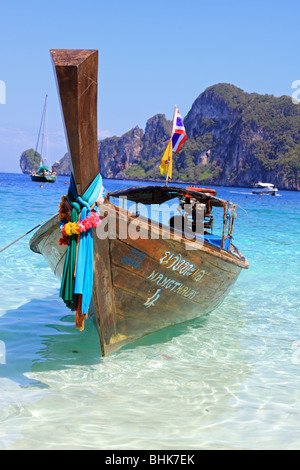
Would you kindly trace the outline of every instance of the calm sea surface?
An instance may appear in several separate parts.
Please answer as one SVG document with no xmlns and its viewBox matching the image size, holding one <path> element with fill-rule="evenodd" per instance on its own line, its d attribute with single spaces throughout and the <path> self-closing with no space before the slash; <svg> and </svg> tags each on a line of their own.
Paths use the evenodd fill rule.
<svg viewBox="0 0 300 470">
<path fill-rule="evenodd" d="M 75 329 L 73 316 L 58 296 L 59 284 L 41 256 L 29 251 L 29 235 L 0 254 L 0 449 L 103 449 L 107 450 L 286 449 L 300 449 L 300 193 L 281 191 L 278 197 L 252 195 L 250 189 L 230 188 L 217 188 L 219 197 L 232 200 L 239 205 L 234 242 L 250 262 L 250 269 L 243 272 L 222 306 L 206 317 L 153 334 L 105 359 L 100 358 L 98 337 L 91 320 L 86 322 L 85 330 L 81 333 Z M 67 192 L 67 177 L 59 177 L 57 184 L 40 186 L 25 175 L 0 174 L 1 227 L 0 234 L 0 249 L 58 211 L 61 195 Z M 141 183 L 103 180 L 107 190 L 117 189 Z"/>
</svg>

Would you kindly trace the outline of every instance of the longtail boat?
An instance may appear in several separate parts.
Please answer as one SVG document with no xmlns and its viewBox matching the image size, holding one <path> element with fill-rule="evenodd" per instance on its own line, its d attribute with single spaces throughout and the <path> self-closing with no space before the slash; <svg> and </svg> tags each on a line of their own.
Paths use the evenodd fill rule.
<svg viewBox="0 0 300 470">
<path fill-rule="evenodd" d="M 209 188 L 179 187 L 160 184 L 134 187 L 106 194 L 99 173 L 97 141 L 97 90 L 98 52 L 94 50 L 51 50 L 61 104 L 72 170 L 68 195 L 62 198 L 59 212 L 36 232 L 29 243 L 34 252 L 42 254 L 61 283 L 60 295 L 71 310 L 76 311 L 75 320 L 76 326 L 82 330 L 87 313 L 93 318 L 98 329 L 102 356 L 113 353 L 123 346 L 163 328 L 207 314 L 219 306 L 237 279 L 242 269 L 248 268 L 248 262 L 232 242 L 233 225 L 236 215 L 236 206 L 230 202 L 217 198 L 215 191 Z M 220 211 L 221 231 L 219 235 L 214 234 L 215 216 L 213 211 Z M 157 218 L 157 208 L 164 207 Z"/>
</svg>

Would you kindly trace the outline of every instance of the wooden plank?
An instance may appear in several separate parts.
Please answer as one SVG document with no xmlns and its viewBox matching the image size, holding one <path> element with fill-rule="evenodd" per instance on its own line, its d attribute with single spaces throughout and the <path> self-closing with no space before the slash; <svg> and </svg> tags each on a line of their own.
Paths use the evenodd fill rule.
<svg viewBox="0 0 300 470">
<path fill-rule="evenodd" d="M 116 335 L 115 322 L 115 310 L 111 272 L 111 264 L 109 248 L 109 239 L 101 240 L 94 235 L 94 284 L 93 293 L 99 335 L 101 345 L 102 355 L 105 356 L 107 347 Z"/>
<path fill-rule="evenodd" d="M 97 140 L 97 85 L 98 63 L 98 50 L 52 50 L 50 51 L 54 65 L 64 122 L 67 141 L 72 164 L 72 169 L 77 188 L 78 194 L 82 195 L 99 172 Z"/>
<path fill-rule="evenodd" d="M 160 239 L 154 240 L 150 238 L 146 239 L 118 238 L 120 221 L 125 214 L 114 206 L 105 204 L 100 208 L 103 215 L 107 210 L 112 218 L 116 219 L 108 229 L 110 248 L 110 264 L 112 276 L 112 282 L 115 330 L 113 335 L 116 341 L 105 344 L 105 353 L 107 354 L 117 350 L 121 346 L 167 326 L 182 322 L 208 313 L 220 304 L 231 286 L 237 278 L 241 268 L 235 264 L 228 261 L 224 255 L 218 258 L 208 249 L 186 251 L 182 240 L 165 239 L 161 238 L 163 230 L 158 227 Z M 125 222 L 127 226 L 135 219 L 127 214 Z M 192 275 L 186 275 L 188 269 L 192 270 Z M 98 282 L 103 286 L 102 281 L 99 277 Z M 200 275 L 204 269 L 205 275 Z"/>
<path fill-rule="evenodd" d="M 236 270 L 240 273 L 240 268 L 248 268 L 249 264 L 247 260 L 243 260 L 226 251 L 221 250 L 209 244 L 197 241 L 192 241 L 180 236 L 176 235 L 165 226 L 160 226 L 156 221 L 151 221 L 139 215 L 138 220 L 143 231 L 148 232 L 148 237 L 146 240 L 140 237 L 135 241 L 139 244 L 140 248 L 146 250 L 148 246 L 154 252 L 161 248 L 161 240 L 167 240 L 170 250 L 178 250 L 179 246 L 192 257 L 196 259 L 200 250 L 208 254 L 210 259 L 225 270 L 232 271 L 234 265 L 236 266 Z M 119 234 L 119 227 L 122 222 L 122 232 L 124 232 L 124 226 L 123 219 L 128 226 L 134 221 L 138 221 L 136 217 L 131 215 L 125 210 L 109 203 L 102 206 L 102 210 L 112 214 L 112 218 L 116 217 L 116 233 Z M 129 244 L 133 243 L 129 236 L 123 240 Z M 168 233 L 169 235 L 169 239 L 167 239 Z"/>
</svg>

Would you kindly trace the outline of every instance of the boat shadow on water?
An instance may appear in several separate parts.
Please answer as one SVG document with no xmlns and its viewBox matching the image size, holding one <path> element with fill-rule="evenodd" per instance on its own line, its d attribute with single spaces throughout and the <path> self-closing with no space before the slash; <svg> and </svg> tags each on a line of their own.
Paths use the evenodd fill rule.
<svg viewBox="0 0 300 470">
<path fill-rule="evenodd" d="M 24 374 L 33 372 L 52 371 L 64 369 L 74 365 L 91 365 L 99 363 L 99 343 L 98 334 L 91 321 L 87 321 L 85 330 L 81 332 L 74 327 L 74 315 L 70 314 L 62 302 L 57 299 L 57 294 L 44 299 L 34 299 L 16 309 L 10 310 L 0 318 L 0 340 L 5 352 L 0 365 L 0 376 L 11 379 L 24 386 L 37 382 L 28 378 Z"/>
<path fill-rule="evenodd" d="M 45 385 L 30 377 L 31 373 L 63 370 L 73 366 L 91 366 L 99 364 L 102 360 L 99 342 L 98 332 L 91 317 L 87 320 L 83 332 L 76 329 L 74 323 L 74 314 L 70 314 L 68 310 L 60 299 L 58 301 L 57 294 L 44 299 L 34 299 L 16 309 L 9 310 L 0 319 L 0 342 L 2 346 L 2 356 L 0 364 L 0 377 L 4 377 L 19 383 L 22 387 L 36 385 L 44 388 Z M 124 346 L 114 354 L 119 355 L 125 350 L 134 350 L 140 347 L 165 343 L 188 332 L 191 327 L 200 328 L 206 324 L 208 316 L 194 319 L 184 323 L 168 327 Z"/>
</svg>

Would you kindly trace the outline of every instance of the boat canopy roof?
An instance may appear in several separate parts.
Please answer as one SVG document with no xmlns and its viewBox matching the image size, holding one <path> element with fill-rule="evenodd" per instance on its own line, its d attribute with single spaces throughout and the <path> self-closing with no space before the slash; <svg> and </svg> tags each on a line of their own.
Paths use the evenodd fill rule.
<svg viewBox="0 0 300 470">
<path fill-rule="evenodd" d="M 260 187 L 265 188 L 272 187 L 273 189 L 274 185 L 275 184 L 267 183 L 266 183 L 258 182 L 260 183 L 256 183 L 255 186 L 256 187 Z"/>
<path fill-rule="evenodd" d="M 49 167 L 47 166 L 40 166 L 38 171 L 44 171 L 44 170 L 48 171 L 49 169 Z"/>
<path fill-rule="evenodd" d="M 141 203 L 146 205 L 155 204 L 161 204 L 174 198 L 183 198 L 187 196 L 192 197 L 201 203 L 205 204 L 210 201 L 212 206 L 223 207 L 225 203 L 231 205 L 231 203 L 222 200 L 207 193 L 184 188 L 168 186 L 159 186 L 149 186 L 133 187 L 122 190 L 109 193 L 107 197 L 125 197 L 129 200 L 137 203 Z"/>
</svg>

